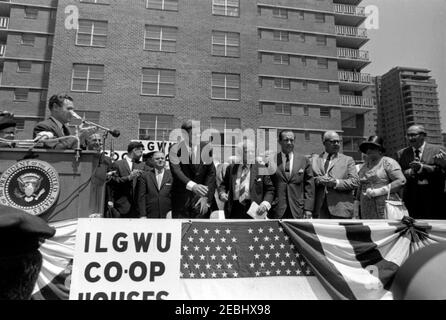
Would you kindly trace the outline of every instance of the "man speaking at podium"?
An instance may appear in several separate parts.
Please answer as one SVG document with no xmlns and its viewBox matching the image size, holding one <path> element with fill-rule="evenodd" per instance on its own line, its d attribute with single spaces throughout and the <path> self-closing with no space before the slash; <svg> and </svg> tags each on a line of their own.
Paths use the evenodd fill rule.
<svg viewBox="0 0 446 320">
<path fill-rule="evenodd" d="M 36 141 L 40 141 L 44 143 L 43 147 L 49 149 L 77 149 L 77 138 L 72 137 L 69 129 L 66 124 L 72 120 L 74 109 L 73 98 L 65 94 L 58 94 L 53 96 L 49 99 L 49 103 L 48 105 L 51 115 L 48 119 L 38 123 L 33 130 L 33 138 Z M 97 127 L 90 127 L 88 128 L 80 128 L 80 136 L 88 136 L 97 131 Z M 44 140 L 51 140 L 63 137 L 68 137 L 60 141 L 44 142 Z"/>
</svg>

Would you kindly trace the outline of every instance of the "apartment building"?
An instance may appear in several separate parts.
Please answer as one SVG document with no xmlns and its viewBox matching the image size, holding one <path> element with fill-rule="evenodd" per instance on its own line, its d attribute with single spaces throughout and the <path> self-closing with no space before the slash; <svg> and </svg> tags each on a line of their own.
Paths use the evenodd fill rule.
<svg viewBox="0 0 446 320">
<path fill-rule="evenodd" d="M 220 130 L 242 128 L 264 129 L 268 132 L 291 128 L 296 133 L 296 149 L 303 153 L 322 152 L 321 135 L 325 130 L 336 130 L 343 136 L 345 152 L 360 160 L 357 146 L 364 138 L 365 118 L 367 113 L 375 109 L 374 97 L 364 91 L 373 84 L 372 77 L 360 71 L 371 62 L 368 52 L 359 49 L 368 41 L 366 30 L 360 27 L 366 18 L 365 9 L 359 6 L 361 0 L 205 0 L 195 1 L 173 0 L 60 0 L 48 2 L 50 7 L 41 9 L 56 11 L 52 53 L 48 60 L 51 64 L 49 81 L 45 89 L 51 94 L 62 91 L 68 92 L 75 100 L 76 111 L 90 120 L 121 131 L 121 136 L 115 140 L 115 148 L 123 150 L 130 139 L 151 140 L 168 140 L 170 131 L 189 118 L 200 120 L 202 129 L 213 128 Z M 48 110 L 39 105 L 29 112 L 42 119 L 48 115 Z M 79 29 L 71 27 L 73 11 L 66 9 L 75 6 L 79 13 Z M 223 134 L 221 138 L 228 146 L 234 142 Z M 15 6 L 9 2 L 2 7 L 11 10 Z M 15 104 L 13 110 L 25 107 Z M 28 105 L 33 97 L 28 96 Z"/>
<path fill-rule="evenodd" d="M 423 125 L 427 132 L 427 142 L 435 144 L 442 145 L 443 141 L 441 130 L 437 85 L 434 79 L 429 75 L 430 70 L 426 69 L 405 67 L 395 67 L 381 77 L 379 95 L 380 97 L 378 107 L 378 132 L 385 139 L 387 152 L 390 155 L 407 146 L 406 133 L 407 128 L 412 125 L 417 124 Z"/>
</svg>

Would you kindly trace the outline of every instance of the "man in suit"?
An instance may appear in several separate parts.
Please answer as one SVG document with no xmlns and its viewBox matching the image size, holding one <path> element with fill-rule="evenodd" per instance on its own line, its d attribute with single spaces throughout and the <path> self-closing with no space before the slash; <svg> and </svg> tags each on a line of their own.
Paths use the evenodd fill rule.
<svg viewBox="0 0 446 320">
<path fill-rule="evenodd" d="M 13 140 L 15 139 L 16 127 L 16 121 L 13 119 L 15 115 L 7 111 L 4 111 L 0 113 L 0 138 L 2 139 L 9 140 Z M 14 147 L 14 143 L 12 142 L 0 141 L 0 148 L 7 148 Z"/>
<path fill-rule="evenodd" d="M 135 189 L 137 179 L 143 172 L 145 168 L 144 163 L 140 161 L 144 148 L 143 144 L 140 142 L 131 142 L 128 146 L 127 151 L 128 153 L 124 159 L 114 162 L 110 171 L 115 172 L 110 179 L 109 183 L 112 188 L 112 194 L 114 208 L 119 212 L 121 218 L 136 218 L 137 214 L 134 191 Z"/>
<path fill-rule="evenodd" d="M 182 124 L 183 141 L 172 146 L 169 153 L 170 168 L 173 176 L 172 193 L 172 218 L 209 218 L 210 214 L 210 208 L 216 185 L 215 168 L 212 158 L 212 149 L 210 143 L 200 143 L 200 129 L 198 121 L 188 120 Z"/>
<path fill-rule="evenodd" d="M 261 175 L 259 170 L 261 166 L 255 162 L 255 147 L 253 141 L 247 140 L 239 144 L 238 149 L 240 154 L 239 163 L 235 164 L 230 164 L 227 168 L 221 184 L 219 188 L 219 193 L 220 199 L 225 203 L 224 207 L 226 219 L 253 219 L 247 213 L 252 203 L 256 202 L 259 206 L 256 212 L 257 216 L 264 216 L 270 210 L 272 202 L 274 198 L 274 187 L 269 175 Z"/>
<path fill-rule="evenodd" d="M 441 219 L 445 217 L 444 213 L 444 209 L 441 205 L 445 184 L 445 177 L 439 166 L 435 162 L 435 156 L 441 152 L 441 147 L 434 145 L 425 142 L 426 132 L 422 125 L 413 125 L 407 129 L 407 135 L 409 146 L 397 152 L 396 158 L 400 165 L 407 180 L 406 184 L 403 190 L 403 200 L 408 210 L 411 217 L 418 219 Z"/>
<path fill-rule="evenodd" d="M 166 160 L 163 152 L 155 152 L 152 156 L 154 167 L 143 173 L 138 180 L 135 192 L 136 196 L 139 215 L 142 218 L 166 218 L 167 213 L 172 210 L 171 199 L 172 177 L 170 170 L 165 169 Z"/>
<path fill-rule="evenodd" d="M 315 218 L 328 219 L 345 219 L 352 218 L 354 211 L 354 197 L 353 192 L 359 185 L 359 179 L 354 160 L 350 157 L 338 152 L 340 148 L 340 137 L 335 131 L 326 131 L 323 137 L 323 142 L 325 151 L 318 156 L 312 158 L 312 165 L 314 176 L 316 189 L 315 206 L 314 214 Z"/>
<path fill-rule="evenodd" d="M 73 149 L 77 148 L 77 139 L 71 136 L 70 130 L 67 125 L 71 120 L 73 116 L 72 113 L 74 110 L 73 98 L 65 94 L 58 94 L 53 96 L 49 99 L 49 103 L 48 105 L 51 115 L 48 119 L 38 123 L 34 128 L 33 133 L 33 140 L 43 142 L 44 148 L 55 149 Z M 80 135 L 79 139 L 81 140 L 97 131 L 96 127 L 83 128 L 81 124 L 80 131 Z M 55 142 L 45 142 L 45 140 L 58 138 L 65 137 L 68 138 Z"/>
<path fill-rule="evenodd" d="M 277 154 L 275 159 L 277 166 L 275 173 L 271 177 L 275 190 L 275 198 L 272 209 L 269 215 L 270 218 L 279 219 L 294 219 L 311 218 L 314 207 L 314 181 L 310 161 L 305 157 L 294 151 L 294 144 L 295 138 L 294 133 L 290 130 L 284 130 L 279 133 L 279 143 L 282 151 Z"/>
</svg>

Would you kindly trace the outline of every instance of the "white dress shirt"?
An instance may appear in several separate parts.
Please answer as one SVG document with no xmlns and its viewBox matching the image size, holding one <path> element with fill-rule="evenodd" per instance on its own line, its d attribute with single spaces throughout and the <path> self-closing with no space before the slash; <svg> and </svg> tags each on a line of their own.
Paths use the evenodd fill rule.
<svg viewBox="0 0 446 320">
<path fill-rule="evenodd" d="M 166 170 L 162 169 L 161 170 L 155 169 L 155 175 L 158 187 L 159 191 L 160 190 L 163 178 L 163 176 L 165 171 Z"/>
<path fill-rule="evenodd" d="M 290 175 L 291 175 L 293 167 L 293 164 L 294 156 L 293 152 L 291 152 L 289 153 L 290 157 L 290 173 L 289 171 Z M 286 156 L 282 151 L 281 153 L 282 157 L 282 161 L 284 168 L 285 171 L 286 161 Z"/>
</svg>

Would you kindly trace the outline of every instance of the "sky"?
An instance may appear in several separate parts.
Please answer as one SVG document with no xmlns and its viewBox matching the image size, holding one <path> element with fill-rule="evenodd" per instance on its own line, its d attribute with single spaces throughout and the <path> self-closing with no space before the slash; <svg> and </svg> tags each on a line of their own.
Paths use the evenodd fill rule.
<svg viewBox="0 0 446 320">
<path fill-rule="evenodd" d="M 446 133 L 446 0 L 365 0 L 359 5 L 365 7 L 372 4 L 378 8 L 378 29 L 368 29 L 369 42 L 360 49 L 369 51 L 372 63 L 361 71 L 365 73 L 369 73 L 373 76 L 382 75 L 396 66 L 428 68 L 431 72 L 431 76 L 437 81 L 441 117 L 442 131 Z"/>
</svg>

